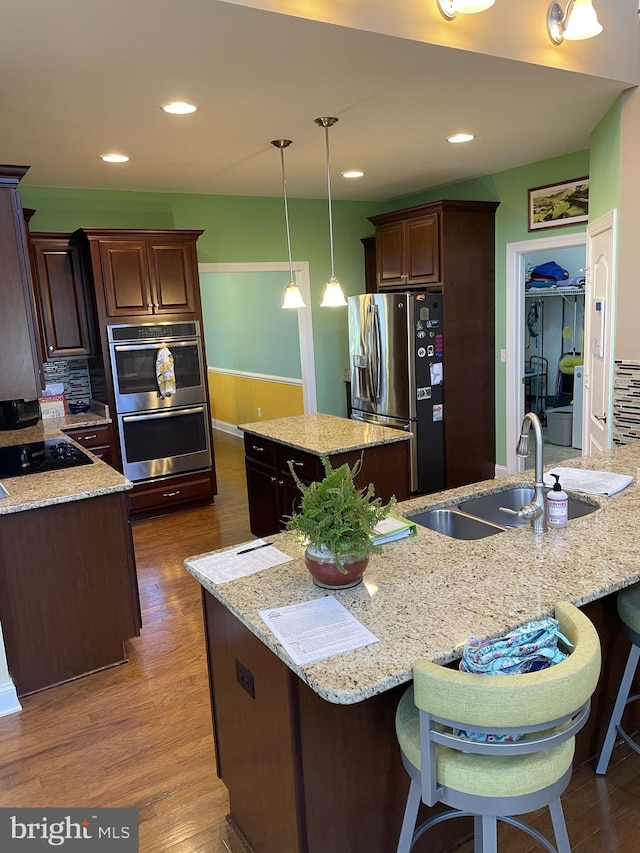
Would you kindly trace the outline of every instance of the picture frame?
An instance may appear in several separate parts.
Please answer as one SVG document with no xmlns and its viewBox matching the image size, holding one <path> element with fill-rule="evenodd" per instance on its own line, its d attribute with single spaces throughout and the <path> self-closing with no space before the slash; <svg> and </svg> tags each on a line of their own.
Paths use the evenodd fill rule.
<svg viewBox="0 0 640 853">
<path fill-rule="evenodd" d="M 589 191 L 589 176 L 560 183 L 556 183 L 533 188 L 528 190 L 528 231 L 534 231 L 544 229 L 577 224 L 588 221 Z"/>
</svg>

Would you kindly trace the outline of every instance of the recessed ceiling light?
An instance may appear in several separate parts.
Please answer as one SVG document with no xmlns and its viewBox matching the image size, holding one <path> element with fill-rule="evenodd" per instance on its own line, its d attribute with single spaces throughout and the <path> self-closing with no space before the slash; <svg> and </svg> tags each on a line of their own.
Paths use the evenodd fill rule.
<svg viewBox="0 0 640 853">
<path fill-rule="evenodd" d="M 447 141 L 451 143 L 462 143 L 472 141 L 475 137 L 474 135 L 466 133 L 457 133 L 447 138 Z"/>
<path fill-rule="evenodd" d="M 186 115 L 194 112 L 198 109 L 195 105 L 185 102 L 177 101 L 179 102 L 174 102 L 168 103 L 162 106 L 162 110 L 168 113 L 176 115 Z"/>
<path fill-rule="evenodd" d="M 106 162 L 113 163 L 121 163 L 129 161 L 129 157 L 122 154 L 112 153 L 110 154 L 101 155 L 101 159 Z"/>
<path fill-rule="evenodd" d="M 348 170 L 341 173 L 344 178 L 358 178 L 364 176 L 364 172 L 360 170 Z"/>
</svg>

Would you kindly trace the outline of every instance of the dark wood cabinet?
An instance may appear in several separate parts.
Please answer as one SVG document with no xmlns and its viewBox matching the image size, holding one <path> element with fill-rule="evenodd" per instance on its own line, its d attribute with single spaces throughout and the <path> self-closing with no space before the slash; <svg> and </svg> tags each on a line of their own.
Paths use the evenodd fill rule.
<svg viewBox="0 0 640 853">
<path fill-rule="evenodd" d="M 246 433 L 244 438 L 247 487 L 251 532 L 260 537 L 277 533 L 284 529 L 288 517 L 296 511 L 300 493 L 289 467 L 290 460 L 298 477 L 305 484 L 322 479 L 324 472 L 320 456 L 279 442 Z M 362 466 L 356 478 L 357 488 L 365 488 L 370 483 L 374 483 L 376 495 L 386 502 L 394 495 L 399 501 L 408 499 L 410 495 L 409 476 L 409 441 L 400 441 L 392 443 L 370 446 L 357 450 L 327 454 L 334 468 L 346 463 L 351 466 L 362 457 Z"/>
<path fill-rule="evenodd" d="M 108 321 L 121 322 L 131 318 L 147 318 L 156 315 L 198 316 L 200 307 L 196 248 L 196 240 L 202 231 L 156 231 L 150 232 L 133 230 L 83 229 L 83 233 L 90 243 L 91 262 L 96 288 L 104 301 L 104 313 Z"/>
<path fill-rule="evenodd" d="M 2 309 L 0 313 L 0 362 L 2 369 L 0 376 L 0 400 L 19 399 L 34 399 L 39 396 L 45 384 L 37 341 L 37 323 L 35 313 L 31 268 L 28 251 L 25 220 L 17 187 L 20 180 L 28 170 L 29 166 L 16 166 L 0 164 L 0 291 L 2 295 Z"/>
<path fill-rule="evenodd" d="M 184 508 L 189 505 L 207 505 L 212 503 L 216 490 L 215 468 L 210 470 L 147 481 L 136 484 L 129 494 L 128 499 L 130 516 L 136 521 Z"/>
<path fill-rule="evenodd" d="M 106 424 L 104 425 L 94 426 L 78 429 L 69 429 L 63 430 L 67 435 L 82 446 L 87 448 L 90 452 L 112 467 L 115 461 L 114 453 L 112 453 L 113 439 L 112 424 Z"/>
<path fill-rule="evenodd" d="M 391 288 L 396 290 L 403 287 L 414 287 L 439 282 L 441 277 L 440 262 L 440 212 L 423 214 L 409 215 L 376 226 L 376 254 L 377 284 L 379 289 Z"/>
<path fill-rule="evenodd" d="M 70 235 L 34 232 L 30 236 L 30 241 L 34 273 L 36 303 L 39 316 L 42 356 L 45 361 L 61 359 L 88 358 L 94 354 L 94 323 L 91 296 L 86 284 L 78 246 L 70 244 Z"/>
<path fill-rule="evenodd" d="M 376 229 L 376 279 L 379 291 L 413 289 L 442 291 L 444 346 L 444 407 L 446 487 L 451 488 L 495 477 L 495 214 L 498 202 L 444 200 L 370 217 Z"/>
<path fill-rule="evenodd" d="M 141 619 L 131 531 L 127 518 L 125 493 L 118 492 L 88 499 L 68 502 L 4 515 L 0 529 L 0 614 L 10 675 L 20 696 L 34 692 L 125 661 L 124 641 L 140 633 Z"/>
</svg>

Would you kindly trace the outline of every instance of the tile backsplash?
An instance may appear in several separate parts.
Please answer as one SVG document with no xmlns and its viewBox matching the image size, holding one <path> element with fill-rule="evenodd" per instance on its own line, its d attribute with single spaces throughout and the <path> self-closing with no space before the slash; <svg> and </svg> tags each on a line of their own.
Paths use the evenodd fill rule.
<svg viewBox="0 0 640 853">
<path fill-rule="evenodd" d="M 82 359 L 65 361 L 61 360 L 44 364 L 44 374 L 47 383 L 63 383 L 66 396 L 68 401 L 90 401 L 92 397 L 92 389 L 87 361 Z"/>
<path fill-rule="evenodd" d="M 640 362 L 634 361 L 615 361 L 614 368 L 613 413 L 613 441 L 615 445 L 627 444 L 633 441 L 640 441 Z"/>
</svg>

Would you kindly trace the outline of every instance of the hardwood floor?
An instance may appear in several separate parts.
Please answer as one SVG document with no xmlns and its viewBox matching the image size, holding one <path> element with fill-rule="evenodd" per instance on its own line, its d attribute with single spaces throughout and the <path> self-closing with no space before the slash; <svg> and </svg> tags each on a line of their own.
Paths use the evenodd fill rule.
<svg viewBox="0 0 640 853">
<path fill-rule="evenodd" d="M 143 616 L 142 636 L 128 643 L 129 663 L 23 699 L 23 711 L 0 719 L 0 807 L 33 807 L 126 806 L 140 808 L 140 853 L 242 853 L 244 848 L 225 818 L 229 806 L 224 785 L 216 778 L 211 727 L 199 585 L 183 568 L 183 558 L 249 539 L 242 440 L 218 433 L 215 442 L 219 492 L 215 505 L 136 524 L 134 534 Z M 610 770 L 604 778 L 596 778 L 591 765 L 576 770 L 563 802 L 574 853 L 638 853 L 640 846 L 640 758 L 623 745 L 616 748 Z M 507 826 L 501 828 L 500 853 L 529 853 L 539 849 L 529 837 Z M 547 834 L 550 826 L 545 812 L 532 816 L 536 827 Z M 374 850 L 353 853 L 392 853 Z M 460 850 L 470 853 L 470 844 Z"/>
</svg>

